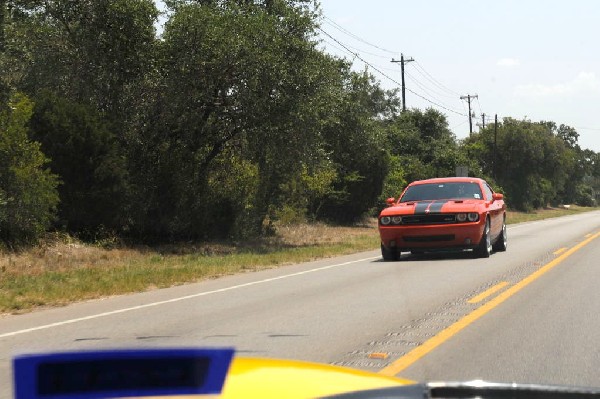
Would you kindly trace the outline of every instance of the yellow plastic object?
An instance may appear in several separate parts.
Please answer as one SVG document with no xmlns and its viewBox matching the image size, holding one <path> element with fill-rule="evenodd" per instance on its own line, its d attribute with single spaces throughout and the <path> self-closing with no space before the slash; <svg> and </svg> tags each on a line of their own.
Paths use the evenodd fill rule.
<svg viewBox="0 0 600 399">
<path fill-rule="evenodd" d="M 365 371 L 329 365 L 315 363 L 287 360 L 248 358 L 234 358 L 221 396 L 223 399 L 256 398 L 266 399 L 275 398 L 279 399 L 286 398 L 294 399 L 307 398 L 315 398 L 347 392 L 412 384 L 414 381 L 391 377 Z"/>
</svg>

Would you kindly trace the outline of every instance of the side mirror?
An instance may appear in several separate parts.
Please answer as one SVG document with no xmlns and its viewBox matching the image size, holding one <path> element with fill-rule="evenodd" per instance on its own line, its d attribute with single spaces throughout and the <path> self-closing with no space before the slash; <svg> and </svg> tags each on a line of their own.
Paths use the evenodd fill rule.
<svg viewBox="0 0 600 399">
<path fill-rule="evenodd" d="M 492 200 L 492 201 L 503 200 L 503 194 L 499 193 L 493 193 Z"/>
<path fill-rule="evenodd" d="M 391 197 L 386 199 L 386 202 L 388 205 L 389 206 L 393 205 L 395 202 L 396 201 L 395 198 Z"/>
</svg>

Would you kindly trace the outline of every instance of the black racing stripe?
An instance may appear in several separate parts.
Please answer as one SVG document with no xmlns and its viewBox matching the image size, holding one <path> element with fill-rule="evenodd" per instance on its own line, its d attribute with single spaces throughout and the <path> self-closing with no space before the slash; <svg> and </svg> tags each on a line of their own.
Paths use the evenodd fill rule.
<svg viewBox="0 0 600 399">
<path fill-rule="evenodd" d="M 442 200 L 444 201 L 435 201 L 434 204 L 433 202 L 429 208 L 429 213 L 440 213 L 443 206 L 450 201 L 446 200 Z"/>
<path fill-rule="evenodd" d="M 414 213 L 415 215 L 422 214 L 426 214 L 426 212 L 425 212 L 432 203 L 431 201 L 425 201 L 421 202 L 418 202 L 415 207 L 415 211 Z"/>
</svg>

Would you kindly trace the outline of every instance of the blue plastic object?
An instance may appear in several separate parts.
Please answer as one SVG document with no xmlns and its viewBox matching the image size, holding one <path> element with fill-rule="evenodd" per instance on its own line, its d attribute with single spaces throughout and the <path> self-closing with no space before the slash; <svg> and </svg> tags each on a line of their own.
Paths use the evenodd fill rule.
<svg viewBox="0 0 600 399">
<path fill-rule="evenodd" d="M 233 349 L 178 349 L 105 350 L 22 355 L 13 360 L 15 399 L 87 399 L 150 396 L 189 395 L 215 395 L 221 392 L 234 353 Z"/>
</svg>

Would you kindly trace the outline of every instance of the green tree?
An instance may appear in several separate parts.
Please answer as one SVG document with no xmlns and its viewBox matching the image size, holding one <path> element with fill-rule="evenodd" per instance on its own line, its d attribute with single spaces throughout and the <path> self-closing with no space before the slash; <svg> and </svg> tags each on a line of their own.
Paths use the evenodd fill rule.
<svg viewBox="0 0 600 399">
<path fill-rule="evenodd" d="M 495 180 L 504 190 L 510 205 L 516 209 L 527 210 L 541 207 L 560 201 L 560 193 L 564 190 L 573 167 L 573 152 L 562 138 L 556 134 L 553 123 L 504 118 L 503 122 L 498 124 L 496 137 L 494 140 L 494 126 L 489 126 L 465 140 L 465 147 L 472 158 L 477 159 L 485 175 L 495 175 Z"/>
<path fill-rule="evenodd" d="M 311 39 L 314 29 L 312 12 L 295 2 L 274 2 L 268 7 L 250 2 L 214 2 L 180 2 L 165 25 L 156 72 L 147 79 L 147 101 L 140 105 L 128 138 L 136 195 L 142 205 L 136 209 L 137 231 L 165 237 L 206 236 L 238 234 L 235 226 L 245 226 L 249 230 L 258 231 L 267 215 L 283 203 L 285 184 L 303 168 L 320 162 L 318 125 L 322 112 L 318 106 L 328 72 L 320 72 L 324 57 L 317 51 Z M 228 156 L 238 164 L 232 168 L 249 174 L 244 189 L 227 194 L 211 176 L 223 176 L 224 156 Z M 240 192 L 252 193 L 252 197 L 237 201 Z M 224 187 L 233 187 L 226 181 Z"/>
<path fill-rule="evenodd" d="M 403 166 L 400 157 L 392 155 L 389 162 L 389 171 L 384 181 L 382 192 L 379 203 L 384 204 L 386 199 L 391 198 L 398 198 L 403 190 L 409 182 L 405 179 Z"/>
<path fill-rule="evenodd" d="M 396 115 L 399 107 L 399 103 L 396 91 L 384 91 L 369 72 L 357 73 L 341 69 L 343 79 L 337 88 L 337 98 L 328 123 L 323 130 L 323 137 L 326 144 L 325 148 L 337 170 L 337 176 L 318 216 L 322 218 L 342 223 L 349 223 L 357 220 L 378 204 L 388 174 L 390 158 L 386 147 L 385 120 Z M 344 68 L 350 68 L 347 64 Z"/>
<path fill-rule="evenodd" d="M 78 233 L 85 237 L 93 236 L 99 228 L 117 231 L 123 228 L 126 223 L 123 216 L 127 189 L 126 182 L 126 164 L 118 145 L 117 138 L 99 114 L 88 106 L 73 103 L 48 92 L 42 92 L 37 97 L 30 124 L 32 138 L 41 143 L 42 152 L 51 158 L 50 169 L 59 176 L 62 182 L 59 191 L 61 202 L 58 209 L 58 224 L 71 232 Z"/>
<path fill-rule="evenodd" d="M 4 52 L 5 46 L 5 29 L 6 11 L 7 13 L 6 4 L 6 0 L 0 0 L 0 53 Z"/>
<path fill-rule="evenodd" d="M 131 100 L 127 95 L 131 88 L 150 68 L 153 57 L 155 38 L 154 24 L 159 14 L 152 0 L 113 0 L 109 1 L 7 0 L 11 10 L 6 36 L 8 44 L 5 56 L 8 60 L 10 74 L 8 78 L 13 86 L 33 97 L 40 89 L 46 89 L 72 101 L 90 105 L 114 121 L 120 121 Z"/>
<path fill-rule="evenodd" d="M 46 168 L 48 160 L 40 150 L 40 144 L 28 139 L 28 130 L 27 125 L 32 113 L 33 104 L 28 98 L 21 94 L 16 94 L 11 99 L 7 106 L 0 111 L 0 240 L 7 245 L 19 244 L 37 239 L 50 225 L 55 215 L 55 208 L 58 203 L 57 184 L 57 177 Z"/>
<path fill-rule="evenodd" d="M 405 177 L 408 182 L 428 178 L 454 176 L 457 166 L 464 165 L 469 166 L 471 171 L 477 175 L 478 169 L 461 150 L 454 135 L 449 129 L 446 116 L 432 107 L 424 111 L 417 109 L 407 110 L 389 121 L 387 131 L 390 153 L 398 158 Z"/>
</svg>

